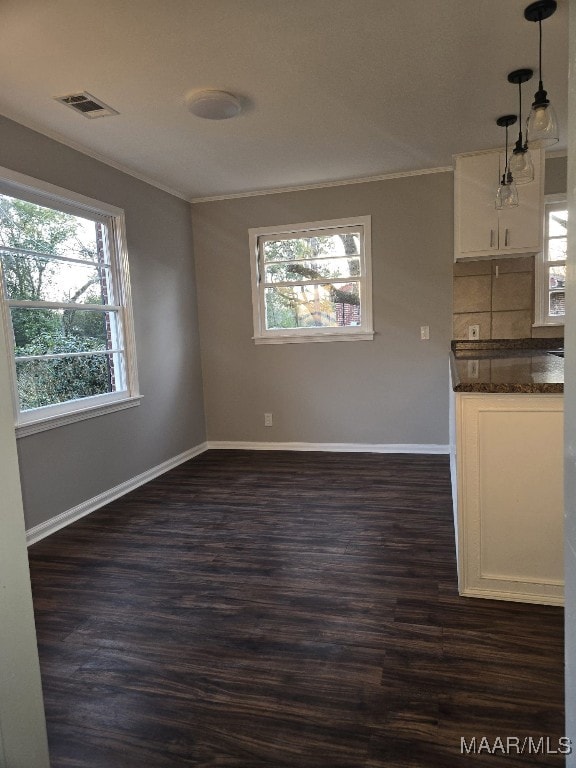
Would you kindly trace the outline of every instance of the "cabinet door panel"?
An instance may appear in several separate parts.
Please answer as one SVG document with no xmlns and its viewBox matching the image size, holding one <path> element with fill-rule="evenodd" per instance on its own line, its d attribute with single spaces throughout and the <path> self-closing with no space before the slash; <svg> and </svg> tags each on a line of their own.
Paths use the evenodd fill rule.
<svg viewBox="0 0 576 768">
<path fill-rule="evenodd" d="M 548 394 L 459 394 L 455 395 L 457 496 L 459 557 L 459 591 L 465 596 L 539 603 L 562 604 L 563 595 L 563 396 Z"/>
<path fill-rule="evenodd" d="M 457 218 L 457 231 L 456 252 L 462 255 L 496 251 L 498 244 L 498 217 L 494 202 L 498 183 L 499 163 L 498 153 L 473 155 L 457 158 L 455 187 Z"/>
<path fill-rule="evenodd" d="M 543 229 L 543 213 L 542 209 L 543 191 L 541 187 L 541 171 L 539 158 L 536 153 L 532 153 L 535 170 L 535 180 L 528 184 L 518 186 L 519 207 L 500 210 L 499 225 L 499 250 L 513 252 L 520 250 L 530 250 L 534 253 L 540 249 Z"/>
</svg>

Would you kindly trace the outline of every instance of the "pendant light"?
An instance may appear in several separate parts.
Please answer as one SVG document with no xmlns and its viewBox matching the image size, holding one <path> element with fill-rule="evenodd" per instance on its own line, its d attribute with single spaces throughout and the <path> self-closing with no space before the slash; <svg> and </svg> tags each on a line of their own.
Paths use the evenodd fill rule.
<svg viewBox="0 0 576 768">
<path fill-rule="evenodd" d="M 511 156 L 510 161 L 509 168 L 514 180 L 517 185 L 527 184 L 534 180 L 534 169 L 530 153 L 528 149 L 527 142 L 523 140 L 522 127 L 522 83 L 526 82 L 532 78 L 534 72 L 530 69 L 518 69 L 508 74 L 508 82 L 518 85 L 519 99 L 519 110 L 518 114 L 519 130 L 518 138 Z"/>
<path fill-rule="evenodd" d="M 496 194 L 495 207 L 499 210 L 505 208 L 517 207 L 519 203 L 517 189 L 508 162 L 508 127 L 517 122 L 517 115 L 506 115 L 499 117 L 496 121 L 498 126 L 506 128 L 505 163 L 504 171 Z"/>
<path fill-rule="evenodd" d="M 527 123 L 527 141 L 529 146 L 533 148 L 541 148 L 553 145 L 559 141 L 559 135 L 558 124 L 555 111 L 547 97 L 547 93 L 544 89 L 542 77 L 542 29 L 541 22 L 553 15 L 557 7 L 557 0 L 538 0 L 529 5 L 524 12 L 525 19 L 539 24 L 539 88 L 535 95 L 530 114 Z"/>
</svg>

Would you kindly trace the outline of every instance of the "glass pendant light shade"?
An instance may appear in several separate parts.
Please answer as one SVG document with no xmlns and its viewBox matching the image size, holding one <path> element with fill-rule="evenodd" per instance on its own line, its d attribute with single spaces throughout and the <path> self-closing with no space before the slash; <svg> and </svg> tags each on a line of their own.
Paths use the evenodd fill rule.
<svg viewBox="0 0 576 768">
<path fill-rule="evenodd" d="M 508 169 L 511 173 L 517 185 L 528 184 L 534 180 L 534 168 L 530 152 L 528 149 L 527 142 L 524 141 L 522 130 L 522 84 L 530 80 L 533 75 L 533 70 L 525 68 L 508 73 L 508 81 L 518 86 L 518 99 L 519 131 L 517 140 L 509 162 Z"/>
<path fill-rule="evenodd" d="M 512 174 L 508 171 L 507 178 L 506 189 L 503 200 L 503 207 L 506 208 L 517 207 L 519 203 L 518 193 L 515 181 L 513 179 Z"/>
<path fill-rule="evenodd" d="M 534 180 L 534 168 L 531 157 L 530 152 L 522 147 L 520 150 L 515 149 L 510 159 L 509 166 L 514 182 L 518 185 L 528 184 Z"/>
<path fill-rule="evenodd" d="M 559 141 L 558 123 L 555 111 L 547 97 L 547 93 L 543 85 L 542 62 L 542 21 L 550 17 L 555 13 L 557 6 L 556 0 L 536 0 L 525 9 L 524 15 L 527 20 L 538 23 L 539 27 L 539 87 L 534 99 L 526 128 L 528 145 L 532 148 L 542 148 L 550 146 Z"/>
<path fill-rule="evenodd" d="M 535 101 L 532 107 L 527 124 L 527 134 L 529 146 L 535 148 L 544 148 L 553 145 L 559 141 L 559 134 L 558 123 L 555 110 L 549 102 L 539 103 Z"/>
<path fill-rule="evenodd" d="M 502 180 L 498 188 L 495 203 L 496 210 L 499 210 L 516 207 L 519 205 L 518 191 L 517 190 L 516 185 L 510 173 L 503 175 Z"/>
<path fill-rule="evenodd" d="M 505 165 L 503 174 L 496 194 L 495 203 L 495 208 L 498 210 L 516 207 L 519 205 L 519 199 L 515 181 L 509 166 L 508 153 L 508 128 L 517 121 L 517 115 L 504 115 L 496 120 L 497 125 L 506 129 L 505 160 Z"/>
</svg>

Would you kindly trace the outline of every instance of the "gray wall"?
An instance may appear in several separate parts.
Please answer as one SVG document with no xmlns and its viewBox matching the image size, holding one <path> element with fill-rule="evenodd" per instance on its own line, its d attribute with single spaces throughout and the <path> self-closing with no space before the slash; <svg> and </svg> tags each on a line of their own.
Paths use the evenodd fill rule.
<svg viewBox="0 0 576 768">
<path fill-rule="evenodd" d="M 193 204 L 193 224 L 208 440 L 325 442 L 377 444 L 448 444 L 448 350 L 450 345 L 453 242 L 453 173 L 446 172 L 375 182 Z M 363 342 L 309 343 L 255 346 L 253 336 L 248 228 L 346 217 L 371 214 L 375 340 Z M 430 325 L 430 341 L 420 341 L 420 325 Z M 263 412 L 273 412 L 274 427 L 263 427 Z"/>
<path fill-rule="evenodd" d="M 140 387 L 143 398 L 141 406 L 86 420 L 19 439 L 18 446 L 26 525 L 30 528 L 95 496 L 203 442 L 205 436 L 190 209 L 188 203 L 4 118 L 0 118 L 0 165 L 125 209 Z"/>
<path fill-rule="evenodd" d="M 566 193 L 567 187 L 567 157 L 555 157 L 547 158 L 545 164 L 545 194 L 555 194 Z"/>
</svg>

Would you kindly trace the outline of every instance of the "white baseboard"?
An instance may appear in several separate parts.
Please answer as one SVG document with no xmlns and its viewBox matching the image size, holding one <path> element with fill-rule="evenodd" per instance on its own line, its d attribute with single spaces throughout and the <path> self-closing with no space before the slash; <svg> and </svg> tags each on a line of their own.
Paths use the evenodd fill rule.
<svg viewBox="0 0 576 768">
<path fill-rule="evenodd" d="M 369 444 L 347 443 L 319 443 L 297 442 L 256 442 L 234 441 L 208 441 L 207 445 L 208 449 L 266 450 L 287 451 L 353 452 L 382 453 L 445 454 L 449 454 L 449 445 L 437 444 Z"/>
<path fill-rule="evenodd" d="M 470 598 L 476 598 L 548 605 L 564 605 L 564 585 L 550 585 L 542 584 L 542 589 L 538 592 L 517 592 L 502 590 L 475 588 L 466 588 L 459 590 L 459 594 L 463 597 Z"/>
<path fill-rule="evenodd" d="M 106 491 L 62 513 L 27 530 L 26 537 L 28 546 L 35 543 L 84 516 L 96 510 L 185 462 L 206 451 L 209 445 L 204 442 Z"/>
<path fill-rule="evenodd" d="M 39 541 L 71 523 L 113 501 L 181 464 L 210 449 L 293 451 L 356 452 L 383 453 L 446 454 L 450 451 L 448 445 L 426 444 L 372 444 L 338 443 L 276 442 L 207 441 L 178 455 L 64 512 L 27 530 L 26 535 L 28 546 Z"/>
</svg>

